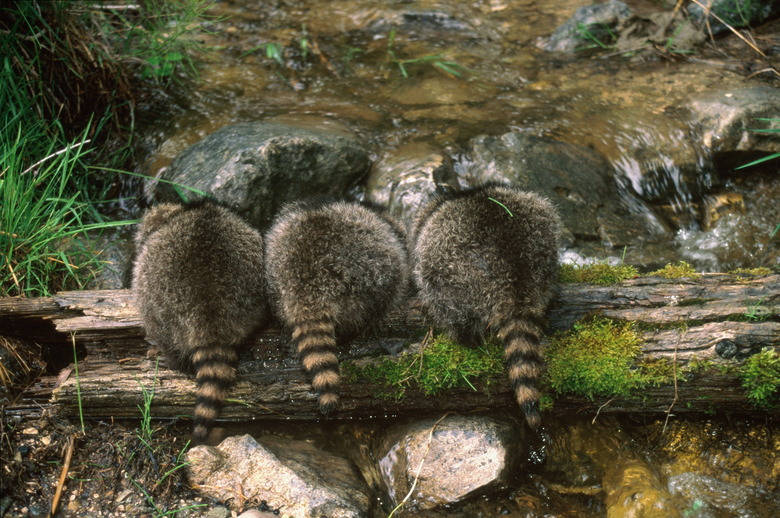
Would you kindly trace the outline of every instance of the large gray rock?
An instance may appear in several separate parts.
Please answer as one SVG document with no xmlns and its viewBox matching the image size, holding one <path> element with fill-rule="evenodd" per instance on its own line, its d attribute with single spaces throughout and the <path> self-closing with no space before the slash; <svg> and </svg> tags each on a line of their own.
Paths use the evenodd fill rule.
<svg viewBox="0 0 780 518">
<path fill-rule="evenodd" d="M 761 85 L 757 85 L 737 89 L 717 90 L 696 95 L 687 105 L 692 113 L 693 121 L 701 127 L 703 144 L 714 153 L 727 153 L 749 151 L 776 152 L 780 151 L 780 139 L 776 133 L 763 133 L 750 130 L 769 127 L 768 123 L 759 118 L 780 118 L 780 93 L 777 88 Z"/>
<path fill-rule="evenodd" d="M 698 4 L 691 2 L 687 8 L 689 14 L 694 21 L 701 25 L 708 25 L 714 36 L 730 31 L 727 24 L 733 27 L 742 27 L 762 22 L 767 19 L 780 13 L 780 0 L 709 0 Z"/>
<path fill-rule="evenodd" d="M 573 16 L 557 28 L 542 46 L 545 51 L 571 51 L 595 44 L 594 39 L 602 41 L 608 38 L 617 25 L 631 16 L 631 9 L 624 3 L 617 0 L 610 0 L 609 2 L 580 7 Z"/>
<path fill-rule="evenodd" d="M 438 192 L 458 189 L 458 182 L 450 157 L 427 143 L 414 142 L 387 153 L 374 164 L 365 186 L 366 198 L 374 203 L 386 206 L 393 215 L 405 222 L 411 221 L 417 211 L 426 204 L 429 198 Z"/>
<path fill-rule="evenodd" d="M 223 127 L 181 153 L 161 175 L 161 179 L 198 189 L 235 208 L 254 225 L 259 228 L 266 227 L 283 202 L 314 195 L 342 196 L 361 179 L 370 165 L 368 153 L 356 138 L 337 126 L 327 131 L 316 127 L 308 128 L 270 122 L 246 122 Z M 169 183 L 157 183 L 153 195 L 160 201 L 177 201 L 180 197 Z M 197 195 L 187 192 L 189 198 L 198 199 Z"/>
<path fill-rule="evenodd" d="M 263 437 L 260 444 L 248 435 L 228 437 L 218 447 L 200 446 L 191 449 L 187 455 L 189 480 L 198 490 L 214 498 L 224 501 L 241 497 L 257 501 L 266 500 L 271 507 L 282 509 L 283 515 L 295 518 L 317 518 L 324 516 L 331 518 L 356 518 L 370 516 L 371 501 L 368 488 L 352 464 L 344 459 L 318 449 L 307 442 L 288 440 L 275 437 Z"/>
<path fill-rule="evenodd" d="M 433 419 L 390 428 L 373 450 L 390 500 L 394 506 L 403 501 L 417 479 L 413 493 L 404 506 L 404 510 L 423 510 L 458 502 L 470 496 L 484 492 L 508 482 L 510 475 L 518 465 L 522 446 L 522 425 L 515 421 L 508 421 L 478 416 L 449 416 L 440 421 Z"/>
<path fill-rule="evenodd" d="M 614 178 L 612 166 L 602 157 L 591 149 L 522 133 L 513 132 L 497 136 L 482 136 L 474 138 L 470 143 L 464 168 L 467 184 L 478 184 L 487 181 L 509 182 L 522 188 L 537 192 L 549 198 L 559 210 L 565 226 L 564 246 L 581 246 L 586 242 L 595 242 L 608 247 L 620 247 L 641 242 L 644 236 L 662 234 L 663 228 L 639 208 L 632 209 L 618 191 Z"/>
</svg>

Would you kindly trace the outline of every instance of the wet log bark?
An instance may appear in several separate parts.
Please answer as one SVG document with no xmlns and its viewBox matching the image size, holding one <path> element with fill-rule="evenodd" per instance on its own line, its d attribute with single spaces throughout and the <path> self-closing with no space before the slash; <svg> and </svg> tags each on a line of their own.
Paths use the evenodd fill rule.
<svg viewBox="0 0 780 518">
<path fill-rule="evenodd" d="M 780 350 L 780 275 L 749 277 L 709 273 L 699 277 L 671 281 L 649 276 L 610 286 L 564 284 L 549 315 L 551 331 L 566 330 L 583 317 L 596 314 L 641 323 L 643 359 L 666 359 L 682 372 L 691 360 L 708 361 L 709 367 L 686 376 L 686 380 L 647 389 L 633 397 L 587 399 L 571 395 L 556 395 L 552 413 L 628 412 L 633 413 L 671 413 L 727 411 L 737 413 L 778 412 L 774 410 L 757 410 L 748 400 L 734 369 L 721 368 L 738 365 L 765 346 Z M 151 414 L 159 419 L 191 415 L 194 383 L 190 376 L 166 368 L 164 360 L 150 355 L 131 296 L 128 290 L 63 292 L 49 299 L 0 298 L 0 334 L 39 342 L 48 350 L 53 367 L 59 360 L 63 368 L 59 375 L 44 376 L 5 411 L 23 413 L 45 408 L 67 417 L 116 418 L 138 418 L 144 390 L 155 390 Z M 287 343 L 287 335 L 272 324 L 254 335 L 242 353 L 237 384 L 221 417 L 228 420 L 319 418 L 315 397 Z M 342 407 L 335 418 L 347 418 L 435 412 L 485 410 L 516 411 L 505 375 L 483 387 L 456 389 L 431 397 L 411 389 L 399 402 L 376 397 L 379 388 L 370 382 L 348 383 L 342 387 Z M 414 300 L 402 311 L 393 314 L 375 335 L 343 346 L 341 362 L 372 363 L 419 343 L 428 323 Z M 72 363 L 74 349 L 78 355 L 78 376 Z"/>
</svg>

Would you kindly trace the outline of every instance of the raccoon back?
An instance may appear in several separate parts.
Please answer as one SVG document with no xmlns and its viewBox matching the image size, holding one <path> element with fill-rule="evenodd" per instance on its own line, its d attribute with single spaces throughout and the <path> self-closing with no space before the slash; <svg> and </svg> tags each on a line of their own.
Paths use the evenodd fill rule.
<svg viewBox="0 0 780 518">
<path fill-rule="evenodd" d="M 358 203 L 327 200 L 299 202 L 287 206 L 279 215 L 266 236 L 267 250 L 266 271 L 273 305 L 278 316 L 292 331 L 293 343 L 319 397 L 320 409 L 326 414 L 336 408 L 340 381 L 336 351 L 336 337 L 356 334 L 378 322 L 386 312 L 400 301 L 407 289 L 408 270 L 404 239 L 400 227 L 373 210 Z"/>
<path fill-rule="evenodd" d="M 523 409 L 530 425 L 535 426 L 539 423 L 537 383 L 545 363 L 539 345 L 544 324 L 544 314 L 551 299 L 558 274 L 558 247 L 560 220 L 552 206 L 542 197 L 513 188 L 492 185 L 438 198 L 422 211 L 413 224 L 412 247 L 415 280 L 420 289 L 420 298 L 438 323 L 457 340 L 466 343 L 474 343 L 483 340 L 487 332 L 495 332 L 504 344 L 508 373 L 518 402 Z"/>
<path fill-rule="evenodd" d="M 134 269 L 133 290 L 147 337 L 158 345 L 177 369 L 194 371 L 197 385 L 196 393 L 194 439 L 204 443 L 212 422 L 217 416 L 228 391 L 235 379 L 236 348 L 267 318 L 268 310 L 266 286 L 263 267 L 263 237 L 229 210 L 208 202 L 190 206 L 163 204 L 152 208 L 144 217 L 136 237 L 138 253 Z"/>
</svg>

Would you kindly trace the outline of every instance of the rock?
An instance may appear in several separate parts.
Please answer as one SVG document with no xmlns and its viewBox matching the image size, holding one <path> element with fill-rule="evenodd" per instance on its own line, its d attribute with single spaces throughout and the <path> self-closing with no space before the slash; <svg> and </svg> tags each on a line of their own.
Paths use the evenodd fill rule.
<svg viewBox="0 0 780 518">
<path fill-rule="evenodd" d="M 775 134 L 751 131 L 751 129 L 765 128 L 769 127 L 767 122 L 758 119 L 765 118 L 776 118 L 780 112 L 780 96 L 777 89 L 763 85 L 742 88 L 713 91 L 696 95 L 688 104 L 693 120 L 701 129 L 702 133 L 701 137 L 704 144 L 718 159 L 717 155 L 736 152 L 759 151 L 768 153 L 780 151 L 780 141 Z"/>
<path fill-rule="evenodd" d="M 743 191 L 724 194 L 737 202 L 733 207 L 725 206 L 722 214 L 710 219 L 711 225 L 706 232 L 680 232 L 676 238 L 679 248 L 679 258 L 697 265 L 700 271 L 728 271 L 748 265 L 752 267 L 773 267 L 780 263 L 780 244 L 774 232 L 780 222 L 780 206 L 777 202 L 780 197 L 780 185 L 757 181 L 738 186 Z"/>
<path fill-rule="evenodd" d="M 548 445 L 545 472 L 553 476 L 552 487 L 560 493 L 589 495 L 604 491 L 607 517 L 675 518 L 680 516 L 669 493 L 652 466 L 648 464 L 641 454 L 635 451 L 632 439 L 622 429 L 618 421 L 612 417 L 601 417 L 595 422 L 581 420 L 570 422 L 560 427 L 553 427 Z"/>
<path fill-rule="evenodd" d="M 113 232 L 99 235 L 91 245 L 92 250 L 97 254 L 102 264 L 102 268 L 97 276 L 86 283 L 85 289 L 95 290 L 118 289 L 129 287 L 132 273 L 132 266 L 134 246 L 132 233 L 125 231 L 120 232 Z"/>
<path fill-rule="evenodd" d="M 586 242 L 596 242 L 608 247 L 620 247 L 640 243 L 644 236 L 662 233 L 664 227 L 627 206 L 616 188 L 611 165 L 592 149 L 521 133 L 513 132 L 497 136 L 479 136 L 470 142 L 464 169 L 466 183 L 477 184 L 487 181 L 508 181 L 517 186 L 543 194 L 551 200 L 559 210 L 567 231 L 564 236 L 564 246 L 582 245 Z"/>
<path fill-rule="evenodd" d="M 727 24 L 733 27 L 743 27 L 762 22 L 780 13 L 780 1 L 776 0 L 750 1 L 740 0 L 709 0 L 700 4 L 690 2 L 687 9 L 690 16 L 695 22 L 703 26 L 708 25 L 714 36 L 729 31 Z"/>
<path fill-rule="evenodd" d="M 302 518 L 326 516 L 330 518 L 354 518 L 370 516 L 370 500 L 368 488 L 350 463 L 344 459 L 318 449 L 311 444 L 301 441 L 284 440 L 276 437 L 263 437 L 259 443 L 249 435 L 228 437 L 218 447 L 200 446 L 190 449 L 187 455 L 190 482 L 199 490 L 211 497 L 223 501 L 232 500 L 236 502 L 243 500 L 266 501 L 272 508 L 281 508 L 285 517 Z"/>
<path fill-rule="evenodd" d="M 573 51 L 586 46 L 593 45 L 595 39 L 602 41 L 610 36 L 611 32 L 617 25 L 631 16 L 631 9 L 624 3 L 617 0 L 610 0 L 609 2 L 580 7 L 571 18 L 558 27 L 542 45 L 543 49 L 549 51 Z"/>
<path fill-rule="evenodd" d="M 727 482 L 716 478 L 695 473 L 688 472 L 672 476 L 668 482 L 669 489 L 672 494 L 690 503 L 690 508 L 696 511 L 695 516 L 751 516 L 772 515 L 766 513 L 767 509 L 771 509 L 775 497 L 761 488 Z"/>
<path fill-rule="evenodd" d="M 287 201 L 313 195 L 344 195 L 350 187 L 354 186 L 369 168 L 369 158 L 367 152 L 354 136 L 334 125 L 330 131 L 317 127 L 311 128 L 271 122 L 246 122 L 223 127 L 190 147 L 178 156 L 162 174 L 161 179 L 198 189 L 235 208 L 257 228 L 266 227 L 280 206 Z M 154 196 L 159 201 L 177 201 L 179 197 L 171 184 L 159 183 L 154 187 Z M 198 199 L 198 195 L 184 190 L 191 199 Z"/>
<path fill-rule="evenodd" d="M 366 183 L 366 198 L 372 202 L 387 207 L 390 212 L 401 220 L 411 221 L 415 214 L 435 193 L 458 189 L 458 183 L 450 157 L 433 146 L 420 142 L 414 142 L 387 153 L 375 163 Z"/>
<path fill-rule="evenodd" d="M 477 82 L 468 82 L 461 79 L 448 77 L 443 75 L 437 75 L 425 78 L 412 84 L 406 83 L 401 83 L 389 94 L 392 101 L 404 106 L 455 105 L 466 103 L 475 103 L 487 101 L 493 99 L 496 94 L 496 88 Z"/>
<path fill-rule="evenodd" d="M 458 502 L 466 498 L 508 482 L 511 474 L 518 464 L 523 435 L 523 427 L 519 422 L 478 416 L 448 416 L 441 420 L 431 419 L 391 428 L 377 444 L 374 451 L 389 498 L 394 506 L 402 502 L 417 479 L 413 493 L 404 506 L 405 510 L 424 510 Z"/>
</svg>

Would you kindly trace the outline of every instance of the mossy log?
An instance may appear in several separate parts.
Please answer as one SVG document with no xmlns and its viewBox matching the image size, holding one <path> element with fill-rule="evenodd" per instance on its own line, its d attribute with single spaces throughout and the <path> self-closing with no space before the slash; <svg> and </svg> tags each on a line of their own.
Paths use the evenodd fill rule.
<svg viewBox="0 0 780 518">
<path fill-rule="evenodd" d="M 549 315 L 551 337 L 593 314 L 623 321 L 634 321 L 643 341 L 640 361 L 660 361 L 679 379 L 645 387 L 628 396 L 586 398 L 572 394 L 554 394 L 552 414 L 579 412 L 673 413 L 727 411 L 735 413 L 777 412 L 777 408 L 756 408 L 748 398 L 739 374 L 747 358 L 766 347 L 780 351 L 780 274 L 757 277 L 722 274 L 705 274 L 691 278 L 668 280 L 657 277 L 643 277 L 608 286 L 564 284 Z M 144 391 L 154 388 L 152 415 L 158 418 L 189 417 L 194 402 L 192 377 L 169 369 L 149 351 L 130 292 L 126 290 L 62 292 L 51 298 L 0 298 L 0 334 L 41 343 L 52 371 L 6 408 L 6 412 L 22 413 L 44 408 L 65 417 L 78 417 L 80 400 L 83 416 L 95 418 L 137 418 Z M 319 419 L 315 398 L 281 328 L 272 324 L 256 333 L 242 352 L 238 382 L 222 414 L 225 420 L 280 419 Z M 342 387 L 341 409 L 333 418 L 357 418 L 447 411 L 515 410 L 506 377 L 502 374 L 428 396 L 412 384 L 400 400 L 381 398 L 387 387 L 369 379 L 353 380 Z M 375 334 L 344 345 L 340 353 L 342 364 L 377 365 L 406 350 L 418 349 L 429 325 L 415 300 L 402 311 L 394 313 Z M 77 373 L 72 364 L 74 349 L 78 355 Z"/>
</svg>

